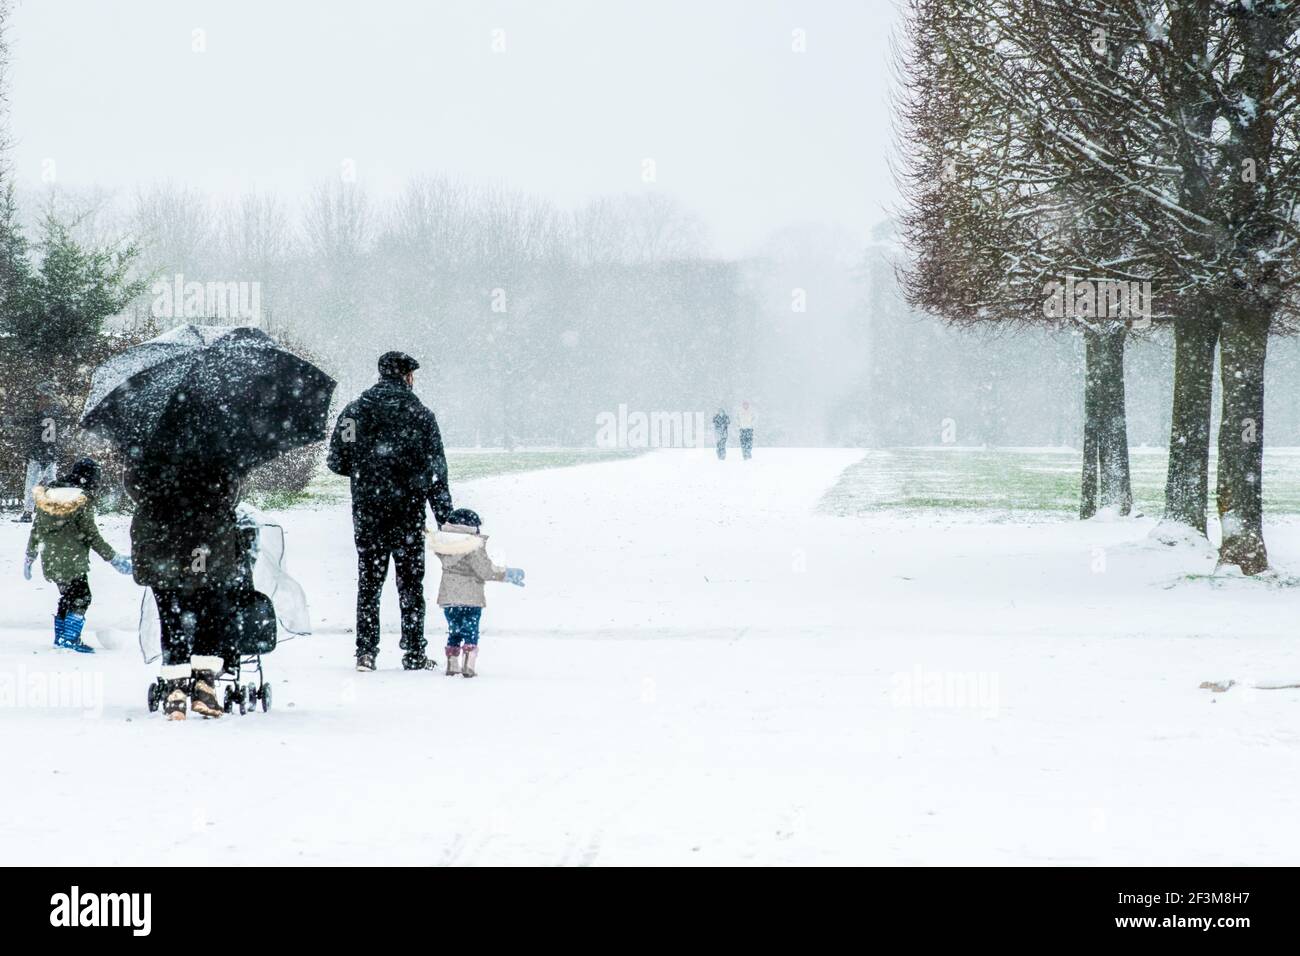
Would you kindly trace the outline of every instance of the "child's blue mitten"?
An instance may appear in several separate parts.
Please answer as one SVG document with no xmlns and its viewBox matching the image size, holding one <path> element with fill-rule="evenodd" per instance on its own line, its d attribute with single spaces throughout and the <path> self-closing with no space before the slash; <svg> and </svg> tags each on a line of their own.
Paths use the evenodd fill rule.
<svg viewBox="0 0 1300 956">
<path fill-rule="evenodd" d="M 505 571 L 505 580 L 509 583 L 519 586 L 524 586 L 524 578 L 525 574 L 524 569 L 507 567 Z"/>
<path fill-rule="evenodd" d="M 34 561 L 34 557 L 30 556 L 26 556 L 24 561 L 23 572 L 24 579 L 30 581 L 32 577 L 32 569 Z"/>
<path fill-rule="evenodd" d="M 116 554 L 110 561 L 111 566 L 120 573 L 126 575 L 131 575 L 133 571 L 133 567 L 130 555 Z"/>
</svg>

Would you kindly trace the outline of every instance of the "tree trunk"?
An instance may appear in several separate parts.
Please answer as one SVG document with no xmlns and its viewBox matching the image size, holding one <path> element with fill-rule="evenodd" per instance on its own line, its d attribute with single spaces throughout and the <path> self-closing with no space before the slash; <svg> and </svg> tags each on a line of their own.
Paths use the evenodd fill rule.
<svg viewBox="0 0 1300 956">
<path fill-rule="evenodd" d="M 1169 451 L 1165 492 L 1165 520 L 1190 526 L 1205 536 L 1207 528 L 1208 475 L 1215 351 L 1219 335 L 1220 321 L 1217 314 L 1211 317 L 1184 320 L 1175 323 L 1175 366 Z"/>
<path fill-rule="evenodd" d="M 1095 348 L 1092 333 L 1085 333 L 1085 371 L 1083 425 L 1083 446 L 1080 503 L 1080 519 L 1088 519 L 1095 515 L 1097 508 L 1098 421 L 1096 377 L 1093 372 Z"/>
<path fill-rule="evenodd" d="M 1219 565 L 1237 565 L 1245 575 L 1254 575 L 1269 568 L 1262 526 L 1262 468 L 1264 393 L 1264 367 L 1271 316 L 1263 309 L 1241 306 L 1230 308 L 1224 317 L 1220 345 L 1220 369 L 1222 389 L 1222 415 L 1218 434 L 1217 505 L 1222 531 Z"/>
<path fill-rule="evenodd" d="M 1081 488 L 1080 517 L 1086 519 L 1105 509 L 1112 509 L 1122 515 L 1130 515 L 1132 508 L 1131 480 L 1127 436 L 1123 356 L 1127 330 L 1120 324 L 1085 331 L 1086 354 L 1083 468 Z"/>
<path fill-rule="evenodd" d="M 1235 565 L 1249 576 L 1269 568 L 1262 526 L 1262 458 L 1264 426 L 1264 370 L 1268 339 L 1278 294 L 1278 214 L 1269 197 L 1274 188 L 1243 174 L 1230 179 L 1226 213 L 1234 244 L 1230 254 L 1233 279 L 1231 297 L 1223 315 L 1220 344 L 1220 373 L 1223 399 L 1218 444 L 1217 506 L 1222 532 L 1219 565 Z M 1226 154 L 1238 169 L 1247 161 L 1262 171 L 1274 170 L 1275 148 L 1281 150 L 1279 89 L 1288 75 L 1279 54 L 1294 26 L 1293 13 L 1280 14 L 1286 5 L 1244 3 L 1234 18 L 1241 49 L 1236 91 L 1241 102 L 1260 105 L 1245 112 L 1239 127 L 1232 130 Z M 1289 161 L 1284 154 L 1276 158 L 1280 169 Z"/>
</svg>

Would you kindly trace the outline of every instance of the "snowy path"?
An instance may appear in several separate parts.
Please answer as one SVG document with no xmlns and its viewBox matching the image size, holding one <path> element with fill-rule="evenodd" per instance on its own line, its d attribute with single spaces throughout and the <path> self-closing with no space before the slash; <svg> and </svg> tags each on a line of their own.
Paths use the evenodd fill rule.
<svg viewBox="0 0 1300 956">
<path fill-rule="evenodd" d="M 330 862 L 604 864 L 667 863 L 1289 863 L 1300 845 L 1290 797 L 1300 779 L 1300 691 L 1199 691 L 1202 679 L 1299 677 L 1293 590 L 1249 581 L 1179 581 L 1189 559 L 1143 543 L 1149 521 L 1008 525 L 814 515 L 819 497 L 860 454 L 846 450 L 762 450 L 753 463 L 717 462 L 708 451 L 661 452 L 634 460 L 486 479 L 456 488 L 457 503 L 482 512 L 494 557 L 527 568 L 529 587 L 490 590 L 478 681 L 397 671 L 395 593 L 386 594 L 379 674 L 351 671 L 353 560 L 346 509 L 284 512 L 291 568 L 311 594 L 318 634 L 285 644 L 266 660 L 277 698 L 273 713 L 170 726 L 143 708 L 151 673 L 131 646 L 85 658 L 50 651 L 45 631 L 54 588 L 21 581 L 22 526 L 0 525 L 0 863 L 90 864 Z M 96 561 L 90 628 L 132 627 L 140 592 Z M 40 706 L 34 690 L 80 674 L 97 693 L 83 708 Z M 1300 568 L 1300 526 L 1270 527 L 1273 562 Z M 109 540 L 126 545 L 124 521 L 103 521 Z M 431 649 L 440 645 L 440 615 L 430 614 Z"/>
</svg>

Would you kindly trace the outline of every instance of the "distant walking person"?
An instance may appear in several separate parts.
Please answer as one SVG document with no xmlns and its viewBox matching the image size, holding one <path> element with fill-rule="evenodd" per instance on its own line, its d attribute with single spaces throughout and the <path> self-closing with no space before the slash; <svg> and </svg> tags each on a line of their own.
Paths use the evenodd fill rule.
<svg viewBox="0 0 1300 956">
<path fill-rule="evenodd" d="M 752 459 L 754 419 L 754 412 L 749 401 L 743 401 L 737 416 L 740 442 L 744 460 Z"/>
<path fill-rule="evenodd" d="M 24 436 L 26 467 L 23 512 L 17 520 L 25 523 L 32 522 L 35 506 L 34 492 L 37 486 L 48 486 L 57 478 L 57 467 L 69 430 L 69 419 L 67 410 L 59 398 L 54 383 L 46 381 L 37 387 L 31 413 L 24 426 Z"/>
<path fill-rule="evenodd" d="M 436 417 L 413 392 L 414 373 L 420 363 L 405 353 L 393 351 L 382 355 L 378 364 L 380 380 L 344 409 L 331 436 L 327 465 L 333 472 L 350 478 L 354 535 L 358 558 L 356 665 L 358 671 L 374 671 L 380 636 L 380 599 L 390 559 L 395 567 L 401 614 L 401 646 L 404 670 L 431 669 L 436 665 L 426 657 L 424 580 L 425 570 L 425 503 L 431 506 L 439 526 L 447 521 L 452 509 L 445 455 Z"/>
<path fill-rule="evenodd" d="M 717 456 L 719 460 L 725 460 L 730 419 L 724 409 L 720 408 L 712 420 L 715 431 Z"/>
</svg>

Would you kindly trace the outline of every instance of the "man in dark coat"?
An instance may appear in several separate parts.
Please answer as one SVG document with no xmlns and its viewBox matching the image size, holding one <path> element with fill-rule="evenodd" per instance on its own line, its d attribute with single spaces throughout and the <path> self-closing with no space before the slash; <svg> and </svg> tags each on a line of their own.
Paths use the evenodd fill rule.
<svg viewBox="0 0 1300 956">
<path fill-rule="evenodd" d="M 34 490 L 38 485 L 47 486 L 57 478 L 57 464 L 62 456 L 70 428 L 70 419 L 67 409 L 59 399 L 55 385 L 49 381 L 38 386 L 30 415 L 23 424 L 23 450 L 26 460 L 24 509 L 17 521 L 32 522 L 34 507 Z"/>
<path fill-rule="evenodd" d="M 379 605 L 390 557 L 395 567 L 401 614 L 403 667 L 411 671 L 431 668 L 424 635 L 425 503 L 429 503 L 440 526 L 452 511 L 445 456 L 436 417 L 413 393 L 414 372 L 420 364 L 404 352 L 387 352 L 379 360 L 380 381 L 343 409 L 331 437 L 327 465 L 333 472 L 350 478 L 354 534 L 358 557 L 356 651 L 358 671 L 374 671 L 379 644 Z"/>
</svg>

